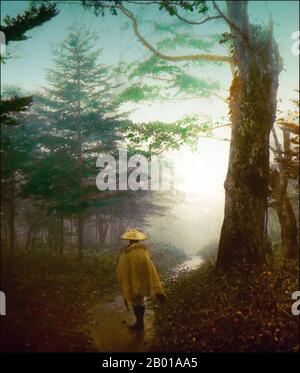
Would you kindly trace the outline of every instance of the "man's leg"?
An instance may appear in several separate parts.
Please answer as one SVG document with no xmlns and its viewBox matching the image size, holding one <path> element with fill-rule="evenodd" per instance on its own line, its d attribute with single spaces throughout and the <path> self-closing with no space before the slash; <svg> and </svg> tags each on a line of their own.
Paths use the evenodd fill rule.
<svg viewBox="0 0 300 373">
<path fill-rule="evenodd" d="M 136 318 L 136 323 L 130 327 L 133 330 L 142 330 L 144 327 L 144 318 L 145 308 L 144 301 L 144 297 L 136 297 L 136 298 L 133 303 L 133 308 L 134 314 Z"/>
</svg>

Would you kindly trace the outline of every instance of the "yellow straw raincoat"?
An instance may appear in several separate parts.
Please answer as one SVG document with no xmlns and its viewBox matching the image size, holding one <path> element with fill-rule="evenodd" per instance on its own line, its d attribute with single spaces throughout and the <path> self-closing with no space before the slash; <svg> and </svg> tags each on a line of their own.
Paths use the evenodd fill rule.
<svg viewBox="0 0 300 373">
<path fill-rule="evenodd" d="M 117 273 L 118 279 L 126 305 L 131 306 L 137 298 L 158 295 L 166 295 L 160 281 L 158 274 L 145 245 L 139 242 L 126 247 L 122 249 L 118 259 L 117 268 Z"/>
</svg>

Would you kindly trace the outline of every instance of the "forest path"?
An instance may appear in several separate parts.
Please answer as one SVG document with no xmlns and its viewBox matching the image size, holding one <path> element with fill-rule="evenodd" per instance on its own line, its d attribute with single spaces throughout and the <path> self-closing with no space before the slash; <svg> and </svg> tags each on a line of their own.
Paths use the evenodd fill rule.
<svg viewBox="0 0 300 373">
<path fill-rule="evenodd" d="M 97 351 L 102 352 L 145 352 L 149 350 L 152 341 L 155 335 L 155 329 L 153 325 L 155 317 L 154 311 L 150 308 L 146 306 L 145 319 L 145 327 L 143 331 L 131 331 L 127 326 L 134 323 L 135 319 L 132 311 L 127 311 L 123 299 L 121 295 L 118 295 L 106 302 L 102 302 L 91 309 L 90 312 L 91 321 L 88 327 L 88 334 Z"/>
<path fill-rule="evenodd" d="M 159 307 L 154 304 L 146 304 L 146 309 L 144 321 L 145 327 L 143 331 L 132 331 L 127 327 L 135 322 L 135 318 L 132 311 L 127 311 L 123 299 L 121 295 L 113 295 L 109 298 L 105 298 L 98 304 L 90 309 L 89 316 L 90 320 L 86 331 L 95 349 L 100 352 L 146 352 L 151 350 L 151 346 L 155 336 L 155 328 L 154 324 L 155 318 L 155 313 L 152 307 Z M 196 256 L 187 260 L 171 270 L 167 276 L 175 278 L 183 271 L 189 271 L 197 268 L 203 261 L 200 257 Z"/>
</svg>

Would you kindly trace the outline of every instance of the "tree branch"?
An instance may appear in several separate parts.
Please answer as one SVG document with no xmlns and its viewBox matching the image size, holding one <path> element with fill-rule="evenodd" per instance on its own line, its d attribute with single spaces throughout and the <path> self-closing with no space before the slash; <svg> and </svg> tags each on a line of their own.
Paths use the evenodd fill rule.
<svg viewBox="0 0 300 373">
<path fill-rule="evenodd" d="M 223 17 L 219 15 L 208 17 L 200 21 L 189 20 L 180 15 L 177 11 L 174 14 L 176 17 L 185 22 L 189 24 L 196 25 L 200 25 L 205 23 L 210 20 L 223 18 Z M 146 1 L 138 0 L 127 0 L 127 3 L 129 3 L 141 5 L 145 5 L 154 4 L 160 5 L 164 2 L 160 0 L 154 1 L 149 1 L 151 0 Z M 180 6 L 180 2 L 177 3 L 173 1 L 172 4 Z"/>
<path fill-rule="evenodd" d="M 277 155 L 277 151 L 274 147 L 270 146 L 269 145 L 269 149 L 275 154 L 273 155 Z"/>
<path fill-rule="evenodd" d="M 210 97 L 196 96 L 192 96 L 190 97 L 183 97 L 175 98 L 177 97 L 171 98 L 164 98 L 152 99 L 149 101 L 154 102 L 165 102 L 165 100 L 168 102 L 184 101 L 193 100 L 207 99 Z M 220 99 L 226 103 L 227 104 L 228 104 L 228 100 L 222 96 L 216 93 L 210 93 L 211 96 L 214 96 Z M 222 127 L 224 127 L 223 125 Z"/>
<path fill-rule="evenodd" d="M 248 44 L 249 41 L 247 35 L 233 22 L 222 12 L 221 11 L 218 5 L 217 5 L 215 0 L 212 0 L 213 5 L 217 12 L 219 13 L 220 17 L 224 19 L 231 27 L 232 28 L 236 30 L 243 38 Z"/>
<path fill-rule="evenodd" d="M 214 92 L 212 93 L 211 94 L 211 95 L 216 97 L 220 99 L 226 103 L 227 105 L 229 102 L 230 101 L 221 95 L 215 92 Z"/>
<path fill-rule="evenodd" d="M 183 17 L 176 12 L 174 15 L 181 20 L 188 24 L 195 25 L 200 25 L 206 23 L 206 22 L 214 19 L 218 19 L 223 18 L 223 17 L 219 15 L 213 16 L 209 16 L 206 18 L 200 21 L 197 21 L 189 20 Z"/>
<path fill-rule="evenodd" d="M 274 140 L 275 146 L 276 149 L 271 148 L 271 150 L 276 152 L 280 160 L 282 160 L 282 149 L 276 133 L 276 131 L 274 127 L 271 128 L 273 129 L 271 129 Z"/>
<path fill-rule="evenodd" d="M 222 138 L 214 136 L 208 136 L 200 135 L 199 138 L 203 138 L 215 140 L 222 141 L 228 141 L 229 143 L 230 139 L 226 138 Z"/>
<path fill-rule="evenodd" d="M 169 82 L 173 82 L 176 80 L 174 79 L 166 78 L 155 76 L 149 75 L 145 75 L 145 78 L 156 80 Z"/>
<path fill-rule="evenodd" d="M 196 54 L 192 55 L 174 56 L 166 55 L 160 52 L 155 48 L 141 35 L 139 31 L 138 26 L 136 19 L 132 13 L 128 9 L 124 7 L 122 3 L 118 3 L 117 7 L 119 8 L 121 12 L 125 15 L 132 21 L 133 29 L 134 33 L 142 44 L 154 54 L 160 58 L 165 60 L 174 62 L 187 61 L 203 60 L 210 61 L 214 61 L 231 63 L 233 59 L 229 56 L 216 55 L 204 54 Z"/>
</svg>

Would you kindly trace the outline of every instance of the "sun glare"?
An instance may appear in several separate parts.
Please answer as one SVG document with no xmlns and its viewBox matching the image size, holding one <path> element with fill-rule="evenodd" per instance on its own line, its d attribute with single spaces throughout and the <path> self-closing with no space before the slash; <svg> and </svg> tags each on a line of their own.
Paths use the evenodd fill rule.
<svg viewBox="0 0 300 373">
<path fill-rule="evenodd" d="M 219 139 L 207 138 L 199 138 L 197 151 L 194 152 L 186 146 L 179 150 L 165 153 L 174 166 L 174 177 L 175 189 L 184 192 L 191 197 L 193 194 L 210 196 L 210 198 L 219 197 L 223 197 L 224 192 L 223 185 L 226 174 L 228 160 L 229 146 L 229 142 L 221 139 L 230 138 L 230 129 L 225 127 L 214 131 L 214 135 Z M 227 104 L 217 99 L 198 99 L 192 100 L 179 101 L 176 104 L 158 103 L 139 105 L 131 115 L 131 119 L 135 122 L 148 122 L 158 120 L 168 123 L 173 122 L 185 116 L 187 113 L 199 115 L 199 118 L 212 115 L 214 119 L 223 123 L 228 111 Z"/>
<path fill-rule="evenodd" d="M 188 194 L 200 194 L 209 197 L 219 197 L 223 195 L 223 185 L 226 175 L 228 155 L 229 146 L 229 142 L 206 138 L 208 139 L 199 139 L 198 148 L 197 152 L 193 152 L 187 148 L 184 148 L 180 151 L 172 154 L 172 158 L 174 163 L 175 175 L 175 181 L 177 189 Z"/>
</svg>

